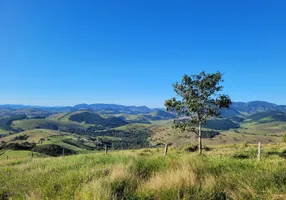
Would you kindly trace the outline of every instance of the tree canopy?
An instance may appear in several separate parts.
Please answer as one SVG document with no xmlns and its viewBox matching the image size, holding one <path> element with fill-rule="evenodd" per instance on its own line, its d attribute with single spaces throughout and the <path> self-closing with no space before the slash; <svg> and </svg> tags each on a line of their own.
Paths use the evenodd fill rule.
<svg viewBox="0 0 286 200">
<path fill-rule="evenodd" d="M 223 82 L 222 76 L 224 75 L 222 73 L 218 72 L 210 74 L 203 71 L 197 75 L 193 75 L 189 76 L 185 74 L 182 79 L 181 83 L 177 82 L 173 84 L 174 90 L 177 95 L 177 99 L 176 97 L 166 100 L 165 104 L 167 111 L 176 113 L 178 118 L 174 120 L 174 127 L 183 130 L 183 131 L 189 128 L 193 128 L 195 124 L 199 126 L 199 141 L 201 137 L 201 125 L 205 124 L 209 118 L 214 117 L 218 117 L 221 113 L 221 109 L 225 108 L 229 108 L 232 102 L 228 95 L 222 94 L 220 93 L 224 87 L 220 84 Z M 201 144 L 199 144 L 200 148 L 201 153 Z"/>
</svg>

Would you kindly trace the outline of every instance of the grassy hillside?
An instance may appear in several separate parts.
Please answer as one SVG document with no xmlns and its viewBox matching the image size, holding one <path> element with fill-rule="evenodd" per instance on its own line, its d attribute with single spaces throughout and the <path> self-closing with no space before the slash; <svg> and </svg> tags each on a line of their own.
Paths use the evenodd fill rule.
<svg viewBox="0 0 286 200">
<path fill-rule="evenodd" d="M 205 126 L 205 128 L 217 130 L 226 130 L 239 128 L 241 126 L 237 123 L 235 123 L 229 119 L 210 119 L 212 120 L 208 120 Z"/>
<path fill-rule="evenodd" d="M 13 127 L 17 129 L 17 128 L 25 130 L 41 129 L 62 130 L 73 130 L 71 129 L 79 130 L 83 130 L 89 126 L 86 126 L 86 125 L 74 122 L 67 121 L 67 122 L 49 119 L 24 119 L 26 120 L 21 120 L 13 121 Z"/>
<path fill-rule="evenodd" d="M 79 123 L 90 124 L 104 127 L 108 127 L 111 128 L 120 126 L 128 124 L 127 123 L 127 122 L 120 118 L 111 116 L 106 118 L 104 118 L 100 115 L 96 113 L 92 112 L 88 110 L 80 110 L 80 111 L 68 113 L 61 116 L 60 117 L 56 116 L 58 120 L 66 122 L 75 122 Z"/>
<path fill-rule="evenodd" d="M 47 138 L 53 136 L 58 135 L 60 134 L 56 131 L 43 129 L 33 129 L 35 130 L 30 130 L 26 131 L 16 134 L 10 135 L 6 137 L 2 138 L 0 138 L 0 143 L 1 141 L 10 142 L 25 142 L 23 141 L 32 142 L 36 142 L 36 143 L 42 138 L 46 139 Z M 19 136 L 23 136 L 21 135 L 25 135 L 29 137 L 25 140 L 13 140 Z"/>
<path fill-rule="evenodd" d="M 256 158 L 256 145 L 244 148 L 233 146 L 216 148 L 204 153 L 204 156 L 199 156 L 195 153 L 188 152 L 183 149 L 171 148 L 167 157 L 162 157 L 162 149 L 145 149 L 134 151 L 125 151 L 111 152 L 107 155 L 97 153 L 62 157 L 58 158 L 35 158 L 25 157 L 18 159 L 0 160 L 0 178 L 1 182 L 0 193 L 0 199 L 60 199 L 64 200 L 75 199 L 81 200 L 96 199 L 100 200 L 119 199 L 164 199 L 168 200 L 185 199 L 279 199 L 285 199 L 286 189 L 285 181 L 286 177 L 285 152 L 283 145 L 263 145 L 262 161 L 258 162 Z"/>
<path fill-rule="evenodd" d="M 35 108 L 16 109 L 0 108 L 0 109 L 0 117 L 6 116 L 7 117 L 15 116 L 20 115 L 24 115 L 28 117 L 29 118 L 44 118 L 52 114 L 46 111 Z"/>
<path fill-rule="evenodd" d="M 250 116 L 244 121 L 249 122 L 265 123 L 278 121 L 281 122 L 286 122 L 286 114 L 284 112 L 274 111 L 270 111 L 266 112 L 263 112 L 254 114 Z"/>
</svg>

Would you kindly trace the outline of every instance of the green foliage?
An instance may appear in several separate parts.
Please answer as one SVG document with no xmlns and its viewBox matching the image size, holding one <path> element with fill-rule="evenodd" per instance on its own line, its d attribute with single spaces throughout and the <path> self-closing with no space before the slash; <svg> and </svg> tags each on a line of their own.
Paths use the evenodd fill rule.
<svg viewBox="0 0 286 200">
<path fill-rule="evenodd" d="M 182 121 L 178 120 L 175 120 L 175 127 L 184 130 L 189 127 L 195 124 L 204 124 L 208 118 L 216 116 L 220 116 L 222 108 L 229 108 L 231 101 L 227 95 L 222 95 L 218 93 L 222 91 L 223 87 L 219 84 L 223 81 L 222 78 L 222 74 L 219 72 L 212 74 L 206 74 L 204 71 L 199 74 L 190 76 L 184 75 L 181 83 L 176 83 L 173 85 L 175 93 L 182 98 L 180 99 L 173 98 L 165 101 L 165 105 L 168 111 L 177 113 L 178 117 L 187 116 L 191 119 Z"/>
<path fill-rule="evenodd" d="M 207 121 L 204 127 L 206 128 L 218 130 L 226 130 L 238 128 L 240 127 L 240 125 L 231 121 L 230 119 L 212 119 Z"/>
<path fill-rule="evenodd" d="M 176 93 L 180 98 L 178 99 L 174 98 L 166 100 L 165 104 L 167 111 L 176 113 L 178 118 L 174 120 L 174 128 L 178 128 L 184 131 L 191 128 L 194 132 L 194 125 L 198 125 L 199 127 L 198 133 L 199 137 L 199 150 L 200 154 L 202 153 L 201 134 L 201 125 L 205 124 L 209 118 L 214 117 L 220 117 L 222 108 L 229 108 L 232 103 L 228 95 L 220 94 L 223 88 L 219 83 L 223 82 L 222 78 L 222 74 L 219 72 L 212 74 L 206 74 L 203 70 L 200 74 L 188 76 L 189 75 L 184 75 L 182 79 L 181 83 L 176 82 L 173 86 Z M 181 117 L 188 117 L 182 120 Z"/>
<path fill-rule="evenodd" d="M 282 139 L 284 143 L 285 141 L 286 143 L 286 134 L 284 134 Z"/>
<path fill-rule="evenodd" d="M 33 149 L 36 145 L 35 143 L 24 142 L 22 143 L 8 143 L 10 144 L 5 143 L 1 143 L 0 148 L 0 149 L 4 149 L 19 150 L 29 150 Z"/>
<path fill-rule="evenodd" d="M 247 148 L 248 147 L 248 143 L 245 141 L 243 141 L 241 145 L 242 148 Z"/>
<path fill-rule="evenodd" d="M 8 117 L 0 118 L 0 128 L 4 130 L 15 131 L 15 132 L 18 130 L 13 129 L 11 126 L 11 124 L 14 122 L 12 121 L 25 119 L 28 117 L 25 115 L 16 115 L 18 116 L 14 116 Z"/>
<path fill-rule="evenodd" d="M 99 114 L 93 113 L 89 111 L 83 111 L 81 112 L 80 112 L 70 115 L 69 120 L 74 121 L 81 123 L 83 122 L 87 124 L 93 124 L 100 125 L 104 127 L 108 127 L 112 128 L 124 125 L 125 125 L 128 123 L 123 120 L 119 118 L 115 117 L 111 117 L 106 119 L 100 116 Z"/>
<path fill-rule="evenodd" d="M 24 140 L 26 140 L 30 137 L 25 134 L 24 134 L 22 135 L 20 135 L 15 137 L 10 141 Z"/>
</svg>

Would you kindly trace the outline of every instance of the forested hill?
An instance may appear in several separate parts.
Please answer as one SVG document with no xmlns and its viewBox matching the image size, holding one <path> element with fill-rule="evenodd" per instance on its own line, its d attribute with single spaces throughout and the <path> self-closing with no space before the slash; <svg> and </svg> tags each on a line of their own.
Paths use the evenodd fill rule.
<svg viewBox="0 0 286 200">
<path fill-rule="evenodd" d="M 110 114 L 118 114 L 122 113 L 133 114 L 145 114 L 150 113 L 158 109 L 150 108 L 146 106 L 128 106 L 113 104 L 105 104 L 99 103 L 97 104 L 80 104 L 73 106 L 56 106 L 52 107 L 46 106 L 41 106 L 19 105 L 0 105 L 0 114 L 5 111 L 10 112 L 18 110 L 32 109 L 40 109 L 40 110 L 52 113 L 69 112 L 78 111 L 76 110 L 86 109 L 90 110 L 94 112 Z M 263 101 L 253 101 L 249 102 L 233 102 L 230 110 L 223 110 L 223 116 L 228 117 L 239 115 L 249 115 L 261 112 L 276 111 L 286 112 L 286 105 L 278 105 L 271 103 Z M 45 115 L 48 113 L 41 113 Z"/>
</svg>

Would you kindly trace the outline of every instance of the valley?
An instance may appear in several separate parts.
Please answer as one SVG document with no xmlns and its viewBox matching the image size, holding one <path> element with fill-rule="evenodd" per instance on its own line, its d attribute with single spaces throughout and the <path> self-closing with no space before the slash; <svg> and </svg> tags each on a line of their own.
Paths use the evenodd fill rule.
<svg viewBox="0 0 286 200">
<path fill-rule="evenodd" d="M 192 131 L 186 131 L 182 132 L 172 128 L 175 115 L 160 109 L 153 109 L 146 107 L 124 106 L 112 104 L 95 104 L 91 105 L 83 104 L 72 107 L 45 107 L 35 108 L 28 106 L 0 106 L 0 140 L 2 148 L 18 148 L 26 150 L 25 147 L 13 147 L 12 143 L 31 143 L 33 147 L 31 151 L 38 146 L 48 147 L 52 145 L 79 153 L 99 150 L 100 151 L 104 150 L 105 146 L 109 149 L 116 150 L 164 146 L 166 144 L 173 146 L 195 145 L 197 141 L 197 135 Z M 206 146 L 227 145 L 245 143 L 255 144 L 259 142 L 264 144 L 271 143 L 278 143 L 282 142 L 282 138 L 286 133 L 286 120 L 285 107 L 265 102 L 258 102 L 240 103 L 234 102 L 230 110 L 222 110 L 222 118 L 213 118 L 208 121 L 203 128 L 203 144 Z"/>
</svg>

